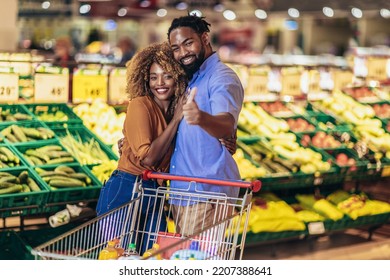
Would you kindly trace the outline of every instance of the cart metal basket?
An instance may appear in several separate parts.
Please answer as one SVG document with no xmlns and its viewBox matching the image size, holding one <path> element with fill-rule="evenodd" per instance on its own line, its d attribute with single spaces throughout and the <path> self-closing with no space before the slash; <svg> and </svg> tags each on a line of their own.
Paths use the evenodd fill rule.
<svg viewBox="0 0 390 280">
<path fill-rule="evenodd" d="M 242 259 L 251 203 L 252 193 L 260 190 L 261 186 L 260 181 L 249 182 L 243 181 L 223 180 L 195 177 L 189 177 L 146 171 L 134 187 L 133 198 L 130 202 L 110 211 L 87 222 L 33 249 L 32 253 L 36 259 L 89 259 L 98 259 L 100 252 L 107 246 L 107 242 L 114 239 L 119 239 L 119 247 L 126 248 L 131 243 L 135 243 L 141 255 L 155 243 L 159 244 L 159 249 L 150 255 L 140 259 L 170 259 L 177 258 L 179 250 L 186 250 L 195 243 L 196 249 L 202 252 L 200 259 L 214 259 L 223 260 Z M 197 209 L 200 204 L 214 209 L 211 223 L 195 230 L 191 229 L 191 222 L 187 223 L 185 227 L 176 232 L 176 226 L 179 218 L 186 220 L 198 215 Z M 173 190 L 168 187 L 160 187 L 156 189 L 142 188 L 142 181 L 150 179 L 175 180 L 189 182 L 188 190 Z M 224 194 L 196 190 L 196 184 L 203 183 L 242 188 L 238 198 L 228 197 Z M 173 197 L 180 201 L 182 205 L 193 204 L 193 212 L 188 212 L 186 206 L 179 207 L 173 215 L 173 206 L 167 203 L 168 199 Z M 241 253 L 236 257 L 237 250 Z"/>
</svg>

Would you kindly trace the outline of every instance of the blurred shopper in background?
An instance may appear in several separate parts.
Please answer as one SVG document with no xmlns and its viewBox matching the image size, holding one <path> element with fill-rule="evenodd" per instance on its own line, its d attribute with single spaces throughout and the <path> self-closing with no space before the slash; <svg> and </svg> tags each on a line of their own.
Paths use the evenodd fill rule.
<svg viewBox="0 0 390 280">
<path fill-rule="evenodd" d="M 134 55 L 136 50 L 136 48 L 132 40 L 128 37 L 124 37 L 120 39 L 117 45 L 121 52 L 121 60 L 119 64 L 120 66 L 124 66 Z"/>
<path fill-rule="evenodd" d="M 76 66 L 76 63 L 73 52 L 73 47 L 71 41 L 69 37 L 60 37 L 56 39 L 54 50 L 54 52 L 53 65 L 66 68 L 69 68 L 70 72 L 71 74 Z"/>
</svg>

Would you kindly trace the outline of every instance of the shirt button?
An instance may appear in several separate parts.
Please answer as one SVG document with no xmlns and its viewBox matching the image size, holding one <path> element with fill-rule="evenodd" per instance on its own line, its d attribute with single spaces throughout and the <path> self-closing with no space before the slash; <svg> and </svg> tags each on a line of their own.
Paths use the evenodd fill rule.
<svg viewBox="0 0 390 280">
<path fill-rule="evenodd" d="M 177 151 L 177 148 L 175 148 L 174 151 Z"/>
<path fill-rule="evenodd" d="M 175 167 L 173 164 L 172 168 L 174 169 Z"/>
</svg>

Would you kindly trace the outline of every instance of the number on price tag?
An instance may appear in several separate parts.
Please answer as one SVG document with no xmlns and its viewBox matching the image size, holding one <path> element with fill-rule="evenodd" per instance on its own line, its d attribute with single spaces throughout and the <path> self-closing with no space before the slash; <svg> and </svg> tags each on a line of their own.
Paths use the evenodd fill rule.
<svg viewBox="0 0 390 280">
<path fill-rule="evenodd" d="M 112 71 L 111 71 L 109 79 L 109 103 L 112 104 L 122 104 L 127 100 L 126 87 L 126 69 L 124 68 L 119 68 Z"/>
<path fill-rule="evenodd" d="M 57 74 L 35 73 L 35 86 L 34 84 L 35 91 L 35 102 L 47 102 L 60 103 L 64 103 L 68 102 L 69 96 L 69 74 Z"/>
<path fill-rule="evenodd" d="M 92 103 L 95 99 L 100 99 L 107 102 L 108 98 L 108 91 L 107 87 L 108 80 L 108 76 L 103 74 L 91 75 L 77 74 L 79 75 L 74 75 L 73 80 L 73 88 L 72 99 L 73 103 L 80 103 L 85 102 Z"/>
<path fill-rule="evenodd" d="M 17 101 L 19 97 L 18 86 L 19 78 L 18 74 L 10 73 L 0 73 L 0 102 L 4 103 L 9 102 L 13 102 Z"/>
</svg>

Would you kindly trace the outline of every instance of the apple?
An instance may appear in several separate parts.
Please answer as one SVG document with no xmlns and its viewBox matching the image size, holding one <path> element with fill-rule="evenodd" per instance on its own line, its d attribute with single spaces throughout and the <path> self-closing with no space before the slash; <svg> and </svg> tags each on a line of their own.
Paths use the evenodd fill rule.
<svg viewBox="0 0 390 280">
<path fill-rule="evenodd" d="M 337 164 L 342 165 L 340 166 L 344 166 L 348 164 L 348 158 L 349 160 L 348 156 L 344 153 L 340 153 L 336 156 L 336 160 Z"/>
</svg>

